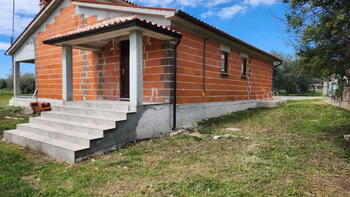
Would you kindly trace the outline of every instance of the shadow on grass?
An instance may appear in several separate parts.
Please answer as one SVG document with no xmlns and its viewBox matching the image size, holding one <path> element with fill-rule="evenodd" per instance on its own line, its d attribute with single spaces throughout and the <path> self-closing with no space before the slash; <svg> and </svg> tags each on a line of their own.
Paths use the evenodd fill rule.
<svg viewBox="0 0 350 197">
<path fill-rule="evenodd" d="M 214 118 L 212 118 L 200 121 L 198 124 L 201 128 L 207 127 L 211 127 L 216 126 L 214 127 L 219 127 L 226 124 L 231 123 L 235 123 L 246 120 L 251 119 L 252 119 L 270 111 L 274 109 L 268 108 L 258 108 L 256 109 L 249 109 L 244 111 L 234 112 L 229 114 Z"/>
</svg>

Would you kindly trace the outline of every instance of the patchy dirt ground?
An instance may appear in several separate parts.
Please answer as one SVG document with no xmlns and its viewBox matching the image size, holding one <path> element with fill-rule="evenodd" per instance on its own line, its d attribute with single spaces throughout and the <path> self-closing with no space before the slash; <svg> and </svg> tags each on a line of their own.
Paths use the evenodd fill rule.
<svg viewBox="0 0 350 197">
<path fill-rule="evenodd" d="M 350 196 L 350 150 L 349 143 L 344 141 L 343 135 L 350 134 L 350 112 L 335 108 L 318 101 L 294 101 L 275 109 L 258 109 L 235 113 L 230 115 L 201 122 L 198 132 L 189 132 L 163 138 L 148 140 L 128 145 L 112 153 L 95 157 L 76 165 L 70 165 L 56 162 L 47 156 L 25 149 L 19 149 L 16 145 L 0 142 L 0 196 L 158 196 Z M 213 136 L 226 136 L 216 140 Z M 4 116 L 8 116 L 7 112 L 3 112 Z M 10 124 L 7 128 L 15 126 Z"/>
</svg>

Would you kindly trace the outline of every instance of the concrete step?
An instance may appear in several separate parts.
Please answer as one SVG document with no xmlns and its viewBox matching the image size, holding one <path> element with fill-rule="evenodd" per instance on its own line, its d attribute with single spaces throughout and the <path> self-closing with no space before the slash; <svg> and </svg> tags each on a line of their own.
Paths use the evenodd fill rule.
<svg viewBox="0 0 350 197">
<path fill-rule="evenodd" d="M 112 102 L 95 102 L 65 102 L 61 105 L 56 105 L 52 107 L 52 111 L 48 112 L 43 112 L 40 117 L 30 118 L 29 123 L 17 125 L 17 130 L 5 131 L 4 136 L 5 140 L 36 150 L 49 154 L 59 159 L 74 163 L 80 161 L 88 156 L 98 152 L 108 150 L 116 146 L 123 138 L 122 134 L 117 133 L 121 128 L 116 129 L 118 122 L 127 121 L 128 114 L 133 112 L 129 110 L 129 102 Z"/>
<path fill-rule="evenodd" d="M 129 111 L 129 102 L 117 101 L 64 101 L 63 105 L 66 106 L 84 108 L 88 108 L 105 109 L 110 110 L 112 109 L 118 111 Z"/>
<path fill-rule="evenodd" d="M 84 122 L 79 122 L 63 120 L 50 118 L 42 117 L 37 117 L 35 118 L 30 118 L 29 122 L 35 124 L 56 128 L 60 130 L 68 130 L 74 132 L 79 132 L 87 134 L 91 134 L 95 136 L 98 136 L 103 137 L 104 131 L 105 130 L 113 129 L 113 127 L 103 127 L 86 123 Z"/>
<path fill-rule="evenodd" d="M 102 117 L 86 116 L 81 115 L 77 114 L 66 113 L 60 112 L 56 112 L 53 111 L 49 112 L 45 112 L 41 113 L 42 118 L 43 117 L 56 119 L 72 121 L 81 122 L 86 122 L 90 124 L 93 124 L 102 126 L 111 127 L 111 128 L 116 126 L 116 122 L 119 121 L 124 121 L 127 119 L 118 118 L 120 119 L 114 119 L 114 120 Z"/>
<path fill-rule="evenodd" d="M 127 118 L 127 114 L 128 112 L 117 111 L 113 110 L 107 110 L 92 108 L 70 107 L 72 106 L 53 106 L 52 111 L 65 113 L 81 115 L 86 116 L 90 116 L 101 117 L 109 119 L 117 119 L 115 120 L 121 119 L 125 119 Z"/>
<path fill-rule="evenodd" d="M 17 129 L 23 131 L 29 132 L 34 134 L 36 135 L 49 137 L 57 140 L 61 140 L 67 142 L 86 146 L 90 146 L 90 141 L 93 140 L 97 139 L 101 139 L 101 136 L 97 136 L 80 132 L 73 132 L 69 130 L 60 130 L 54 127 L 45 126 L 31 123 L 27 123 L 25 124 L 21 124 L 17 125 Z"/>
<path fill-rule="evenodd" d="M 73 163 L 74 163 L 81 158 L 85 157 L 89 155 L 89 146 L 79 145 L 59 140 L 54 139 L 50 137 L 37 135 L 33 133 L 19 130 L 9 130 L 4 132 L 4 136 L 5 140 L 24 146 L 31 148 L 31 149 L 43 152 L 55 157 L 55 158 Z"/>
</svg>

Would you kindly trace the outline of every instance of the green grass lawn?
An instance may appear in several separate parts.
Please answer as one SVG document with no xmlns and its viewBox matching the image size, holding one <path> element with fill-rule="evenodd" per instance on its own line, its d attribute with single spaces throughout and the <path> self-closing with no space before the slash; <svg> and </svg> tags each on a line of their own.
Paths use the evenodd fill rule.
<svg viewBox="0 0 350 197">
<path fill-rule="evenodd" d="M 343 139 L 343 134 L 350 134 L 350 112 L 327 105 L 320 101 L 294 101 L 275 109 L 258 109 L 236 113 L 226 116 L 202 122 L 199 131 L 204 136 L 200 138 L 181 134 L 175 136 L 148 140 L 131 144 L 109 154 L 95 157 L 76 165 L 55 162 L 47 156 L 25 149 L 21 149 L 16 145 L 0 142 L 0 196 L 137 196 L 289 196 L 350 196 L 350 146 Z M 212 135 L 230 134 L 231 137 L 217 140 L 213 140 Z M 226 128 L 240 128 L 242 131 L 231 131 Z"/>
<path fill-rule="evenodd" d="M 3 106 L 9 105 L 8 104 L 9 99 L 13 96 L 13 92 L 12 91 L 4 90 L 0 89 L 0 107 Z"/>
<path fill-rule="evenodd" d="M 277 96 L 301 96 L 316 97 L 320 97 L 324 94 L 321 92 L 310 92 L 306 93 L 294 94 L 281 93 Z"/>
</svg>

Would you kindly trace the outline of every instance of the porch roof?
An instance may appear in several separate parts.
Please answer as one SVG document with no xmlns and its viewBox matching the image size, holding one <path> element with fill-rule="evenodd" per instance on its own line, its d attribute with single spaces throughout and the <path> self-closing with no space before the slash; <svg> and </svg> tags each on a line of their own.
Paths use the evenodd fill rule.
<svg viewBox="0 0 350 197">
<path fill-rule="evenodd" d="M 55 45 L 59 46 L 62 45 L 75 45 L 91 43 L 109 39 L 126 35 L 128 35 L 130 31 L 137 30 L 142 31 L 145 35 L 163 40 L 168 40 L 182 37 L 181 33 L 177 32 L 169 27 L 165 27 L 143 19 L 138 16 L 134 15 L 135 16 L 121 17 L 115 18 L 108 20 L 92 25 L 69 32 L 65 34 L 59 34 L 54 36 L 47 40 L 43 41 L 44 44 Z M 96 42 L 92 45 L 96 46 Z"/>
</svg>

